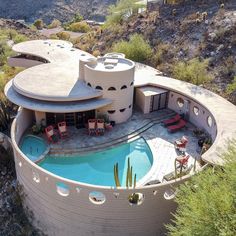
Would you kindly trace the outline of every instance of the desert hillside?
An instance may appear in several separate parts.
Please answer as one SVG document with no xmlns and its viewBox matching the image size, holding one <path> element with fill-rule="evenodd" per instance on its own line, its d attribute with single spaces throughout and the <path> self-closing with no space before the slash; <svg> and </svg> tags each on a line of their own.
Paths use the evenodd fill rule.
<svg viewBox="0 0 236 236">
<path fill-rule="evenodd" d="M 55 17 L 61 21 L 67 21 L 71 19 L 76 12 L 80 12 L 83 17 L 87 19 L 91 19 L 101 21 L 103 21 L 107 12 L 107 7 L 111 4 L 113 4 L 117 1 L 113 0 L 52 0 L 38 0 L 34 1 L 30 0 L 11 0 L 5 1 L 1 0 L 0 3 L 0 17 L 4 18 L 19 19 L 25 20 L 27 22 L 34 22 L 37 18 L 41 18 L 47 23 L 51 22 Z"/>
</svg>

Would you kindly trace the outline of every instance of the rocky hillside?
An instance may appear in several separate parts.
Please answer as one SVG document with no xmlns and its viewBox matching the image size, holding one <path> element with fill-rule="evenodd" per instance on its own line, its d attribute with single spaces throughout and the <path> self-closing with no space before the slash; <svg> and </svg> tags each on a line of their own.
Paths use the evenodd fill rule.
<svg viewBox="0 0 236 236">
<path fill-rule="evenodd" d="M 203 0 L 199 1 L 189 0 L 182 4 L 176 5 L 164 5 L 151 9 L 147 12 L 134 16 L 118 27 L 105 29 L 100 35 L 96 35 L 97 42 L 92 41 L 92 49 L 98 50 L 101 53 L 111 50 L 112 45 L 122 39 L 127 41 L 132 34 L 137 33 L 143 36 L 151 46 L 153 50 L 153 55 L 147 63 L 159 69 L 168 75 L 172 74 L 173 65 L 180 61 L 188 61 L 194 58 L 206 59 L 209 60 L 208 70 L 212 74 L 213 80 L 204 86 L 236 103 L 236 93 L 229 96 L 225 93 L 228 84 L 232 82 L 236 74 L 236 0 L 228 0 L 222 5 L 220 1 L 212 0 Z"/>
<path fill-rule="evenodd" d="M 37 18 L 42 18 L 47 24 L 55 18 L 63 22 L 71 19 L 75 13 L 79 11 L 81 15 L 83 15 L 85 19 L 91 19 L 99 21 L 103 21 L 107 12 L 107 8 L 110 4 L 114 4 L 117 0 L 38 0 L 34 1 L 30 0 L 8 0 L 6 1 L 2 0 L 0 3 L 0 17 L 4 18 L 19 19 L 25 20 L 27 22 L 34 22 Z"/>
</svg>

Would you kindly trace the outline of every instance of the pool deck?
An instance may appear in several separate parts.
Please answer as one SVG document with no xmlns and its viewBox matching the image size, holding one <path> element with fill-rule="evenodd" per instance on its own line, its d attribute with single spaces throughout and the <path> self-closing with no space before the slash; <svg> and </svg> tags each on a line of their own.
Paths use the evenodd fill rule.
<svg viewBox="0 0 236 236">
<path fill-rule="evenodd" d="M 161 121 L 174 115 L 173 111 L 167 109 L 143 115 L 141 112 L 135 111 L 131 119 L 124 123 L 115 125 L 112 130 L 108 131 L 107 130 L 103 136 L 89 136 L 86 129 L 77 129 L 74 127 L 68 127 L 69 134 L 69 138 L 59 140 L 59 142 L 55 144 L 50 144 L 50 154 L 54 156 L 68 156 L 88 152 L 92 152 L 114 147 L 114 146 L 142 137 L 146 140 L 153 154 L 153 165 L 149 173 L 140 180 L 136 185 L 144 185 L 151 181 L 156 180 L 162 182 L 165 175 L 169 174 L 175 170 L 175 158 L 179 155 L 174 146 L 174 141 L 181 138 L 184 135 L 188 137 L 189 142 L 188 142 L 186 154 L 190 154 L 190 158 L 188 162 L 188 166 L 193 165 L 196 157 L 197 161 L 200 157 L 200 151 L 197 143 L 198 139 L 193 135 L 193 131 L 195 128 L 192 124 L 188 123 L 187 127 L 175 133 L 169 133 L 166 128 L 162 126 Z"/>
</svg>

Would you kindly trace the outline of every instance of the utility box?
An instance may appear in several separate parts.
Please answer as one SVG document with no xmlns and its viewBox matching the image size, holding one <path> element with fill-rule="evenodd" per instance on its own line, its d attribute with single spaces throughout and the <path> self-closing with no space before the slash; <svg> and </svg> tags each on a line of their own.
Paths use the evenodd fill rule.
<svg viewBox="0 0 236 236">
<path fill-rule="evenodd" d="M 159 110 L 164 109 L 167 107 L 168 95 L 168 91 L 157 87 L 151 86 L 146 86 L 142 87 L 136 88 L 135 95 L 135 103 L 142 111 L 145 114 L 155 111 Z"/>
</svg>

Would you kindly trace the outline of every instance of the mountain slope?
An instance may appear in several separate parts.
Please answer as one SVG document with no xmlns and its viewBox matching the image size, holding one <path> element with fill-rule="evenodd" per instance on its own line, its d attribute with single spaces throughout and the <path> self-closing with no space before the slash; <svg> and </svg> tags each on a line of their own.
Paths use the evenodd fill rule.
<svg viewBox="0 0 236 236">
<path fill-rule="evenodd" d="M 0 3 L 0 17 L 5 18 L 18 19 L 22 19 L 28 22 L 32 22 L 36 19 L 41 18 L 47 23 L 56 18 L 63 22 L 70 20 L 75 13 L 79 11 L 81 15 L 83 15 L 85 19 L 92 19 L 100 21 L 105 19 L 107 8 L 110 4 L 114 4 L 117 0 L 16 0 L 8 0 L 6 1 L 2 0 Z"/>
</svg>

